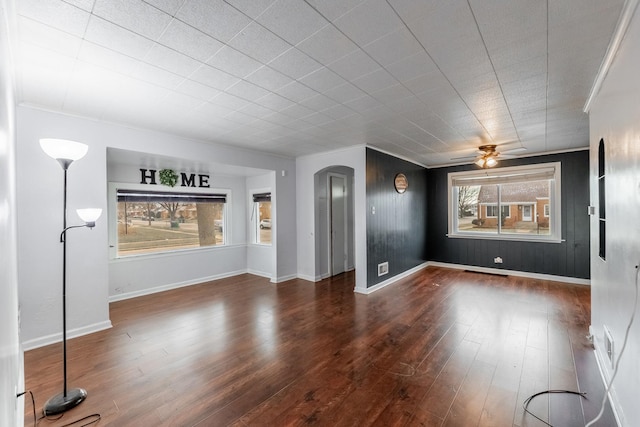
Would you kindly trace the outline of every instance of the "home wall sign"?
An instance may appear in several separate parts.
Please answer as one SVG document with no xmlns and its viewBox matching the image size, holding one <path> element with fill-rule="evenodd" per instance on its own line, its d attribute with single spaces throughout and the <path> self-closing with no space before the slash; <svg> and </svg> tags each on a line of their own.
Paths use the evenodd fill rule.
<svg viewBox="0 0 640 427">
<path fill-rule="evenodd" d="M 178 173 L 170 169 L 162 169 L 158 174 L 158 171 L 153 169 L 146 169 L 140 168 L 141 178 L 140 184 L 158 185 L 158 183 L 172 187 L 178 185 L 182 187 L 189 187 L 210 188 L 209 180 L 210 176 L 207 174 L 199 174 L 182 172 Z"/>
<path fill-rule="evenodd" d="M 395 176 L 394 181 L 394 186 L 396 191 L 401 194 L 405 192 L 407 190 L 408 186 L 408 182 L 407 178 L 404 174 L 400 173 L 399 173 Z"/>
</svg>

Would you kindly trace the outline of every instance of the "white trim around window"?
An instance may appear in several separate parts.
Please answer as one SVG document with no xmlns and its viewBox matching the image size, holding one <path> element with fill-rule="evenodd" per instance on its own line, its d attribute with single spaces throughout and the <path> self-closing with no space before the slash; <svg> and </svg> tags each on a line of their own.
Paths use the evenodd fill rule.
<svg viewBox="0 0 640 427">
<path fill-rule="evenodd" d="M 488 239 L 561 243 L 561 166 L 560 162 L 448 173 L 448 237 L 455 238 Z M 545 205 L 537 206 L 540 195 L 532 196 L 524 187 L 522 191 L 516 187 L 529 185 L 529 191 L 537 186 L 541 187 L 537 193 L 548 193 L 549 200 L 544 199 Z M 509 208 L 509 216 L 501 215 L 501 221 L 497 221 L 497 216 L 488 216 L 488 209 L 490 205 L 497 206 L 493 213 L 506 212 L 505 207 Z M 523 216 L 523 205 L 530 206 L 531 218 Z M 532 200 L 514 199 L 529 194 Z M 536 212 L 543 211 L 544 217 L 538 218 Z M 482 197 L 491 189 L 492 197 Z M 465 194 L 465 198 L 471 198 L 463 201 L 461 194 Z"/>
</svg>

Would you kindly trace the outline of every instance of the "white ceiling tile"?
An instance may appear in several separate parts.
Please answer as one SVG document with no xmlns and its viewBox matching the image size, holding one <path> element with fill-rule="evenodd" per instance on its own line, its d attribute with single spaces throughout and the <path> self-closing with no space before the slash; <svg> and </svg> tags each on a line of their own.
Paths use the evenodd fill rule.
<svg viewBox="0 0 640 427">
<path fill-rule="evenodd" d="M 277 0 L 260 15 L 254 18 L 261 24 L 291 44 L 295 45 L 329 24 L 320 14 L 305 2 L 297 0 Z"/>
<path fill-rule="evenodd" d="M 232 6 L 220 0 L 185 0 L 185 2 L 176 15 L 177 18 L 189 24 L 222 42 L 226 43 L 251 23 L 251 19 Z"/>
<path fill-rule="evenodd" d="M 171 16 L 146 3 L 141 0 L 97 0 L 93 10 L 93 14 L 136 33 L 153 40 L 157 40 L 167 27 L 171 20 Z M 140 20 L 139 16 L 144 16 L 144 19 Z"/>
<path fill-rule="evenodd" d="M 422 51 L 404 58 L 396 62 L 389 64 L 386 68 L 393 76 L 401 82 L 406 82 L 421 76 L 429 75 L 430 76 L 436 74 L 440 76 L 441 72 L 426 52 Z"/>
<path fill-rule="evenodd" d="M 143 0 L 146 2 L 172 16 L 174 16 L 184 2 L 184 0 Z"/>
<path fill-rule="evenodd" d="M 353 100 L 360 98 L 367 94 L 349 82 L 344 84 L 336 87 L 325 92 L 324 95 L 325 95 L 339 103 L 346 103 Z"/>
<path fill-rule="evenodd" d="M 334 21 L 335 25 L 351 39 L 361 47 L 366 45 L 373 41 L 404 27 L 404 23 L 393 11 L 389 4 L 384 0 L 368 0 L 360 4 L 344 15 Z"/>
<path fill-rule="evenodd" d="M 275 93 L 270 93 L 265 96 L 254 101 L 255 103 L 275 111 L 279 111 L 283 109 L 287 108 L 295 104 L 294 102 Z"/>
<path fill-rule="evenodd" d="M 405 27 L 403 27 L 373 42 L 366 45 L 363 49 L 373 58 L 379 63 L 386 66 L 403 59 L 424 51 L 421 45 Z"/>
<path fill-rule="evenodd" d="M 223 46 L 207 63 L 216 68 L 238 77 L 243 78 L 262 67 L 261 63 L 240 52 L 234 48 L 229 46 Z"/>
<path fill-rule="evenodd" d="M 204 100 L 209 100 L 220 94 L 220 91 L 189 79 L 184 79 L 176 88 L 175 90 L 181 93 Z"/>
<path fill-rule="evenodd" d="M 174 50 L 158 44 L 155 44 L 144 58 L 144 61 L 166 70 L 185 77 L 190 75 L 200 67 L 201 63 L 193 59 Z"/>
<path fill-rule="evenodd" d="M 293 118 L 300 119 L 315 113 L 314 111 L 302 105 L 298 104 L 291 105 L 292 106 L 282 110 L 281 113 L 285 115 Z"/>
<path fill-rule="evenodd" d="M 168 71 L 153 65 L 142 62 L 138 62 L 138 64 L 131 72 L 130 76 L 144 82 L 169 89 L 176 89 L 185 79 L 184 77 Z"/>
<path fill-rule="evenodd" d="M 298 80 L 298 81 L 311 88 L 319 92 L 324 92 L 347 82 L 341 77 L 328 68 L 324 67 Z"/>
<path fill-rule="evenodd" d="M 238 110 L 243 113 L 251 116 L 257 118 L 262 118 L 269 115 L 273 113 L 273 110 L 263 106 L 253 103 L 251 103 L 246 106 Z M 267 123 L 269 122 L 264 122 Z"/>
<path fill-rule="evenodd" d="M 84 42 L 78 55 L 78 59 L 84 62 L 112 70 L 125 75 L 129 74 L 138 67 L 140 61 L 137 60 L 131 57 L 89 42 Z"/>
<path fill-rule="evenodd" d="M 368 95 L 349 101 L 344 104 L 353 110 L 357 112 L 361 113 L 365 111 L 380 107 L 381 103 L 376 99 Z"/>
<path fill-rule="evenodd" d="M 414 96 L 407 88 L 400 84 L 396 84 L 396 85 L 384 87 L 369 94 L 381 102 L 381 103 L 388 104 L 396 102 L 402 99 L 409 98 Z"/>
<path fill-rule="evenodd" d="M 173 49 L 202 62 L 206 61 L 219 51 L 224 45 L 210 36 L 179 20 L 173 19 L 157 42 L 163 45 Z"/>
<path fill-rule="evenodd" d="M 257 70 L 244 79 L 270 91 L 275 91 L 284 86 L 292 82 L 291 78 L 267 66 L 263 66 Z"/>
<path fill-rule="evenodd" d="M 271 61 L 267 64 L 272 68 L 294 79 L 297 79 L 309 74 L 318 69 L 322 68 L 321 64 L 296 48 L 292 47 Z"/>
<path fill-rule="evenodd" d="M 70 4 L 75 6 L 88 12 L 92 12 L 95 2 L 95 0 L 63 0 Z"/>
<path fill-rule="evenodd" d="M 240 81 L 240 79 L 227 73 L 207 65 L 201 65 L 189 78 L 195 81 L 220 90 L 224 90 Z"/>
<path fill-rule="evenodd" d="M 22 17 L 18 17 L 20 38 L 23 43 L 33 44 L 42 48 L 53 51 L 57 53 L 75 58 L 78 53 L 82 43 L 82 39 L 68 33 L 40 23 L 29 18 Z"/>
<path fill-rule="evenodd" d="M 17 58 L 20 64 L 17 68 L 16 73 L 23 97 L 27 100 L 27 104 L 42 106 L 47 106 L 51 108 L 61 109 L 64 103 L 65 97 L 70 81 L 69 77 L 75 68 L 76 59 L 53 51 L 29 44 L 19 44 L 18 54 Z"/>
<path fill-rule="evenodd" d="M 361 50 L 357 50 L 331 63 L 329 66 L 332 70 L 345 79 L 349 81 L 352 81 L 357 78 L 370 73 L 381 66 L 368 55 L 368 54 Z"/>
<path fill-rule="evenodd" d="M 321 111 L 323 115 L 331 117 L 333 119 L 343 119 L 351 116 L 357 114 L 355 111 L 343 105 L 339 104 L 326 109 Z"/>
<path fill-rule="evenodd" d="M 332 21 L 344 15 L 365 1 L 366 0 L 307 0 L 307 3 L 313 7 L 321 14 L 329 20 Z"/>
<path fill-rule="evenodd" d="M 91 42 L 112 50 L 134 57 L 139 58 L 144 57 L 153 46 L 153 42 L 148 39 L 96 16 L 92 16 L 87 27 L 85 39 Z"/>
<path fill-rule="evenodd" d="M 255 19 L 264 13 L 276 0 L 224 0 L 228 3 L 246 15 L 253 19 Z"/>
<path fill-rule="evenodd" d="M 22 0 L 16 2 L 16 6 L 17 14 L 66 32 L 77 37 L 83 37 L 90 14 L 86 11 L 78 7 L 71 5 L 60 0 Z"/>
<path fill-rule="evenodd" d="M 353 84 L 365 92 L 370 94 L 385 88 L 397 85 L 398 81 L 390 74 L 385 70 L 381 68 L 377 68 L 372 72 L 352 81 Z"/>
<path fill-rule="evenodd" d="M 226 90 L 226 92 L 247 100 L 252 101 L 256 100 L 265 96 L 270 92 L 267 90 L 247 81 L 242 80 L 237 83 Z"/>
<path fill-rule="evenodd" d="M 318 94 L 314 96 L 303 100 L 300 104 L 315 111 L 321 111 L 340 105 L 333 100 L 321 94 Z"/>
<path fill-rule="evenodd" d="M 317 95 L 316 91 L 294 80 L 293 82 L 279 89 L 276 93 L 290 100 L 295 102 L 299 102 L 303 100 Z"/>
<path fill-rule="evenodd" d="M 282 54 L 286 51 L 291 48 L 291 45 L 257 23 L 253 22 L 248 25 L 240 32 L 229 41 L 229 45 L 251 57 L 265 64 L 268 63 Z"/>
<path fill-rule="evenodd" d="M 358 46 L 333 26 L 327 26 L 297 45 L 296 47 L 320 63 L 327 64 L 335 61 L 346 55 L 358 50 Z"/>
<path fill-rule="evenodd" d="M 222 92 L 210 100 L 211 104 L 219 105 L 231 110 L 239 110 L 244 108 L 250 104 L 251 102 L 247 100 L 230 93 Z"/>
</svg>

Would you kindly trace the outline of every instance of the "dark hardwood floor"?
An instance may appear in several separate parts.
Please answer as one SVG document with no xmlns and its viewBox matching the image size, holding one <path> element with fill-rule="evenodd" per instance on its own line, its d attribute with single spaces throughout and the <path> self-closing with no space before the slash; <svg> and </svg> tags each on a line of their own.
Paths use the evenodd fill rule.
<svg viewBox="0 0 640 427">
<path fill-rule="evenodd" d="M 598 412 L 603 389 L 587 333 L 590 320 L 590 287 L 541 280 L 497 276 L 431 267 L 367 296 L 353 293 L 354 279 L 352 272 L 316 283 L 295 280 L 275 285 L 260 277 L 244 275 L 110 304 L 113 328 L 69 341 L 69 385 L 87 388 L 88 399 L 58 420 L 39 420 L 39 426 L 59 426 L 92 413 L 101 413 L 100 425 L 127 426 L 272 426 L 307 425 L 338 426 L 545 426 L 522 409 L 522 402 L 531 394 L 553 388 L 586 391 L 587 400 L 574 395 L 545 395 L 535 398 L 528 408 L 557 427 L 581 426 Z M 26 386 L 35 394 L 38 416 L 46 399 L 62 390 L 61 343 L 25 352 Z M 599 426 L 616 425 L 609 407 Z M 25 405 L 25 426 L 33 425 L 30 400 Z"/>
</svg>

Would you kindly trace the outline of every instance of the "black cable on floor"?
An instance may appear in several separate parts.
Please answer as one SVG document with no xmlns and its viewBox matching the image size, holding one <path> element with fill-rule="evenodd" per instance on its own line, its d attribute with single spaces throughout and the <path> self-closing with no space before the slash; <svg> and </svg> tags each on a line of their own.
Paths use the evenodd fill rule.
<svg viewBox="0 0 640 427">
<path fill-rule="evenodd" d="M 569 390 L 546 390 L 534 394 L 528 397 L 523 403 L 523 407 L 524 411 L 548 426 L 553 427 L 551 424 L 536 415 L 529 410 L 528 411 L 528 406 L 532 399 L 536 397 L 544 394 L 561 393 L 572 394 L 581 396 L 582 398 L 586 398 L 586 393 L 582 392 L 578 392 Z"/>
</svg>

